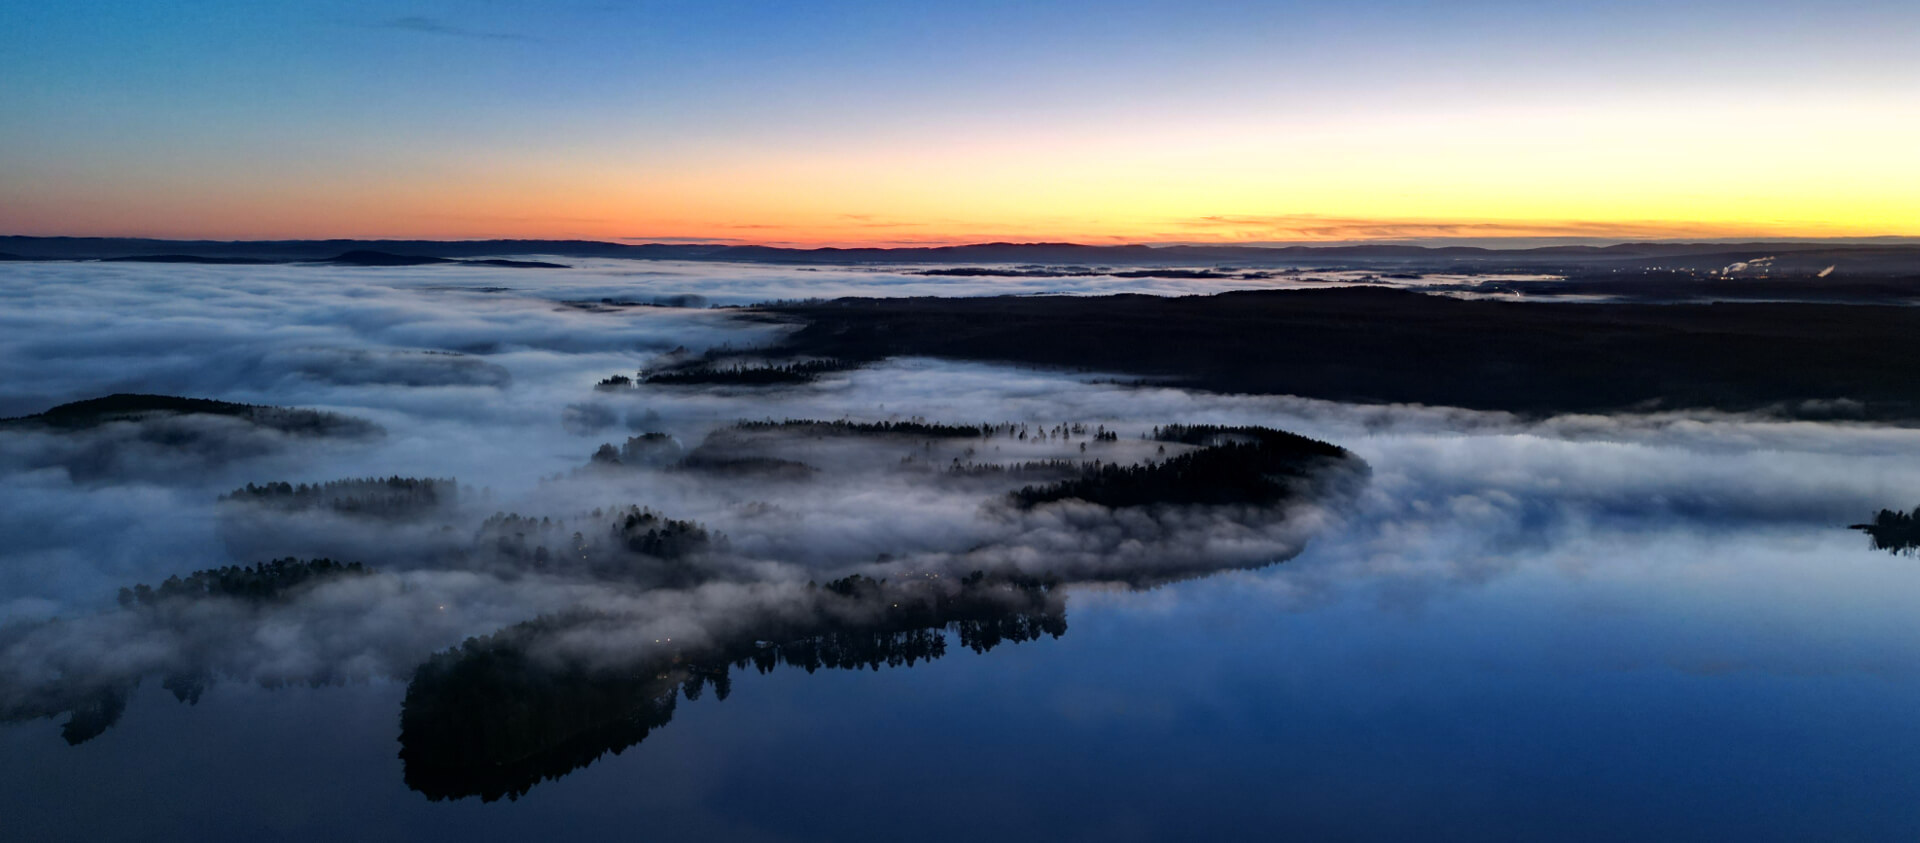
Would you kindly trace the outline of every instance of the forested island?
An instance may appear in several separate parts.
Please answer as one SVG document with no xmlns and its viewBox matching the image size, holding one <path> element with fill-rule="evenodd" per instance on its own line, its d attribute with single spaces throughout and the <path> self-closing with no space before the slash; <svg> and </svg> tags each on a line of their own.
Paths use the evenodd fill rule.
<svg viewBox="0 0 1920 843">
<path fill-rule="evenodd" d="M 85 741 L 112 726 L 138 682 L 154 675 L 183 702 L 192 702 L 217 679 L 245 676 L 266 684 L 341 682 L 360 677 L 331 664 L 290 676 L 282 665 L 244 671 L 219 642 L 313 608 L 301 602 L 324 585 L 385 570 L 458 572 L 508 587 L 524 581 L 658 607 L 707 593 L 732 594 L 727 612 L 701 619 L 695 639 L 630 641 L 632 630 L 658 618 L 579 608 L 541 616 L 441 652 L 413 670 L 402 718 L 402 753 L 408 784 L 431 798 L 508 797 L 639 741 L 671 718 L 678 697 L 727 696 L 732 670 L 793 666 L 809 671 L 910 665 L 946 654 L 950 640 L 975 651 L 1065 633 L 1064 584 L 1082 581 L 1148 587 L 1229 567 L 1271 564 L 1286 556 L 1200 557 L 1187 554 L 1182 524 L 1199 509 L 1257 531 L 1289 518 L 1287 505 L 1319 491 L 1318 478 L 1365 465 L 1338 446 L 1268 428 L 1173 424 L 1131 433 L 1079 421 L 953 423 L 910 417 L 886 420 L 771 418 L 721 426 L 690 452 L 659 431 L 602 445 L 576 474 L 652 470 L 695 473 L 697 484 L 811 478 L 819 471 L 791 456 L 820 453 L 842 483 L 861 472 L 910 473 L 912 482 L 954 483 L 943 493 L 982 503 L 992 519 L 1026 519 L 1049 530 L 1116 528 L 1082 551 L 1097 556 L 1029 564 L 992 542 L 933 554 L 829 559 L 814 565 L 836 578 L 821 584 L 764 579 L 767 560 L 738 552 L 718 530 L 641 505 L 625 504 L 565 515 L 500 512 L 461 527 L 421 519 L 474 517 L 453 478 L 363 477 L 315 483 L 251 482 L 219 498 L 235 516 L 261 517 L 263 547 L 297 540 L 294 518 L 318 511 L 345 516 L 374 538 L 359 546 L 384 556 L 344 560 L 278 555 L 269 562 L 209 568 L 121 589 L 108 625 L 131 621 L 148 637 L 177 636 L 178 649 L 137 666 L 66 677 L 14 697 L 0 720 L 71 714 L 61 733 L 71 742 Z M 1182 559 L 1118 557 L 1112 548 L 1156 543 Z M 1085 503 L 1059 525 L 1040 508 Z M 1189 507 L 1161 526 L 1157 510 L 1119 512 L 1149 506 Z M 388 578 L 366 594 L 408 585 Z M 199 403 L 146 405 L 164 413 Z M 611 650 L 581 642 L 627 641 Z"/>
<path fill-rule="evenodd" d="M 701 564 L 703 555 L 724 549 L 726 540 L 696 522 L 669 518 L 644 507 L 632 506 L 596 510 L 571 522 L 544 516 L 539 518 L 501 512 L 484 519 L 476 535 L 470 566 L 507 575 L 539 573 L 607 582 L 626 582 L 653 588 L 685 588 L 716 577 L 713 567 Z"/>
<path fill-rule="evenodd" d="M 1155 462 L 1135 465 L 1098 464 L 1085 468 L 1081 476 L 1042 486 L 1026 486 L 1011 495 L 1024 508 L 1072 498 L 1112 508 L 1161 504 L 1182 505 L 1277 504 L 1297 494 L 1293 484 L 1329 462 L 1347 458 L 1350 454 L 1338 446 L 1271 428 L 1168 425 L 1154 430 L 1153 440 L 1190 445 L 1199 448 Z"/>
<path fill-rule="evenodd" d="M 264 406 L 177 396 L 123 393 L 59 405 L 37 414 L 0 420 L 0 435 L 22 436 L 24 445 L 9 454 L 16 462 L 31 468 L 61 468 L 75 481 L 88 484 L 138 478 L 163 482 L 228 463 L 255 458 L 323 441 L 364 442 L 384 436 L 385 430 L 373 422 L 341 414 L 307 409 Z"/>
<path fill-rule="evenodd" d="M 186 416 L 212 416 L 239 419 L 260 427 L 298 435 L 349 437 L 373 436 L 383 432 L 377 425 L 360 419 L 324 411 L 245 404 L 198 398 L 147 394 L 117 393 L 111 395 L 62 404 L 37 414 L 0 420 L 0 429 L 40 428 L 61 431 L 85 430 L 116 422 L 146 422 Z"/>
<path fill-rule="evenodd" d="M 644 385 L 677 386 L 719 385 L 724 386 L 777 386 L 810 383 L 824 375 L 859 367 L 856 362 L 833 359 L 817 359 L 782 363 L 725 363 L 714 361 L 656 371 L 641 371 L 634 376 L 614 375 L 597 382 L 596 389 L 603 391 L 620 391 Z"/>
<path fill-rule="evenodd" d="M 452 506 L 458 501 L 458 482 L 452 478 L 417 478 L 396 476 L 384 478 L 354 478 L 312 484 L 280 482 L 248 485 L 221 496 L 221 502 L 246 504 L 288 512 L 322 509 L 345 515 L 398 519 L 414 518 Z"/>
<path fill-rule="evenodd" d="M 373 575 L 373 570 L 358 562 L 342 563 L 333 560 L 284 558 L 249 566 L 230 566 L 194 571 L 185 576 L 171 576 L 156 586 L 142 583 L 120 589 L 116 598 L 124 618 L 159 623 L 200 608 L 237 608 L 249 614 L 269 613 L 324 583 Z M 116 666 L 91 674 L 70 674 L 32 688 L 16 688 L 0 699 L 0 723 L 69 715 L 61 727 L 62 739 L 75 746 L 99 736 L 119 721 L 130 695 L 144 677 Z M 176 664 L 163 676 L 161 685 L 183 703 L 195 703 L 214 677 L 206 664 Z M 329 679 L 324 675 L 297 678 L 320 684 Z"/>
<path fill-rule="evenodd" d="M 155 606 L 170 600 L 225 598 L 251 602 L 282 601 L 306 587 L 339 578 L 371 575 L 373 571 L 360 562 L 341 563 L 330 559 L 305 560 L 285 558 L 250 566 L 232 566 L 194 571 L 185 577 L 171 576 L 155 587 L 144 584 L 120 588 L 118 601 L 122 607 Z"/>
<path fill-rule="evenodd" d="M 918 270 L 915 275 L 938 277 L 989 277 L 1050 278 L 1109 277 L 1131 279 L 1219 280 L 1223 279 L 1246 280 L 1263 280 L 1275 277 L 1276 273 L 1269 271 L 1243 270 L 1162 268 L 1156 269 L 1125 269 L 1113 268 L 1021 266 L 1017 267 L 995 266 L 968 266 Z"/>
<path fill-rule="evenodd" d="M 1338 446 L 1279 430 L 1255 426 L 1168 425 L 1155 428 L 1147 439 L 1162 444 L 1156 457 L 1142 462 L 1113 461 L 1086 446 L 1119 441 L 1119 433 L 1097 424 L 1063 423 L 1050 426 L 1016 423 L 950 424 L 920 420 L 866 422 L 847 420 L 784 419 L 739 422 L 711 433 L 701 445 L 671 464 L 658 458 L 669 438 L 661 433 L 632 437 L 623 445 L 601 444 L 590 460 L 595 466 L 664 465 L 675 469 L 806 480 L 819 471 L 813 465 L 784 456 L 783 445 L 795 438 L 885 437 L 900 440 L 989 442 L 1000 436 L 1012 442 L 1078 441 L 1082 458 L 977 462 L 956 456 L 943 470 L 948 476 L 981 478 L 1038 476 L 1061 479 L 1044 485 L 1027 485 L 1011 493 L 1010 499 L 1025 508 L 1070 498 L 1111 508 L 1150 505 L 1275 505 L 1297 494 L 1296 485 L 1333 462 L 1351 459 L 1352 455 Z M 1168 456 L 1165 444 L 1185 447 Z"/>
<path fill-rule="evenodd" d="M 919 420 L 864 422 L 844 420 L 785 419 L 781 420 L 741 421 L 733 425 L 733 429 L 748 432 L 771 432 L 790 433 L 811 436 L 901 436 L 931 438 L 981 438 L 989 436 L 997 429 L 1008 428 L 994 425 L 956 425 Z"/>
<path fill-rule="evenodd" d="M 684 456 L 685 450 L 678 440 L 669 434 L 655 431 L 629 437 L 623 444 L 617 447 L 611 443 L 603 443 L 590 457 L 592 463 L 602 465 L 649 465 L 656 466 L 676 463 Z"/>
<path fill-rule="evenodd" d="M 930 577 L 892 584 L 855 575 L 807 589 L 796 605 L 740 619 L 731 635 L 703 646 L 667 646 L 606 663 L 540 661 L 531 655 L 544 638 L 599 626 L 618 627 L 628 620 L 592 613 L 536 619 L 437 654 L 416 669 L 401 709 L 400 753 L 407 785 L 435 801 L 479 796 L 483 801 L 518 798 L 539 782 L 560 777 L 635 744 L 671 720 L 679 697 L 697 701 L 709 685 L 719 701 L 730 696 L 732 669 L 768 672 L 781 665 L 812 671 L 909 666 L 945 655 L 947 631 L 972 651 L 1066 633 L 1064 601 L 1052 582 L 1014 575 L 995 576 L 977 572 L 954 581 Z"/>
</svg>

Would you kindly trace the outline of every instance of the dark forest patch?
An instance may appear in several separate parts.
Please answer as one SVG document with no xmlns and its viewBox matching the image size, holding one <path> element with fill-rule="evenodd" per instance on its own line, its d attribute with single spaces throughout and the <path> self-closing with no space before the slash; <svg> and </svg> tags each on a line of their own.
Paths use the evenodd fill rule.
<svg viewBox="0 0 1920 843">
<path fill-rule="evenodd" d="M 1310 290 L 1237 292 L 1174 298 L 1149 296 L 850 299 L 770 305 L 762 312 L 807 322 L 774 352 L 870 361 L 896 356 L 923 356 L 1124 373 L 1220 392 L 1293 395 L 1362 403 L 1418 403 L 1530 414 L 1672 409 L 1752 411 L 1816 418 L 1920 419 L 1920 394 L 1910 374 L 1920 370 L 1920 307 L 1804 303 L 1582 304 L 1458 299 L 1390 289 L 1346 287 Z"/>
</svg>

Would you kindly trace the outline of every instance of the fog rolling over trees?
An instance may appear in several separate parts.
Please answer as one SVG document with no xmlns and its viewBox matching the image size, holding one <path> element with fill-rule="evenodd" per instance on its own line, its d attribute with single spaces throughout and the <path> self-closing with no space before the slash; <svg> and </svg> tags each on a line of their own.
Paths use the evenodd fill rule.
<svg viewBox="0 0 1920 843">
<path fill-rule="evenodd" d="M 1313 525 L 1292 516 L 1350 498 L 1367 476 L 1364 463 L 1339 447 L 1265 428 L 1164 426 L 1132 433 L 1081 422 L 956 424 L 909 418 L 879 421 L 793 419 L 738 422 L 714 428 L 691 450 L 658 431 L 602 445 L 573 470 L 546 479 L 526 512 L 484 511 L 455 478 L 367 477 L 315 482 L 250 482 L 217 497 L 228 547 L 280 554 L 327 544 L 356 553 L 347 561 L 282 557 L 255 565 L 211 568 L 120 589 L 117 610 L 15 629 L 0 649 L 8 720 L 70 714 L 64 733 L 74 743 L 94 738 L 114 723 L 131 689 L 153 676 L 189 703 L 222 678 L 278 685 L 408 678 L 403 736 L 410 783 L 432 796 L 507 795 L 635 741 L 668 719 L 675 688 L 692 697 L 710 682 L 723 689 L 728 666 L 879 667 L 939 657 L 950 634 L 973 650 L 1065 632 L 1063 585 L 1097 581 L 1146 586 L 1217 570 L 1271 564 L 1299 551 Z M 954 525 L 947 533 L 881 531 L 852 544 L 784 516 L 792 507 L 822 507 L 866 530 L 906 513 L 934 514 Z M 501 629 L 428 657 L 455 629 L 472 629 L 489 616 Z M 1070 479 L 1037 491 L 1016 486 L 1042 460 Z M 583 505 L 649 488 L 662 505 Z M 261 634 L 291 625 L 316 636 L 308 642 Z M 104 658 L 138 639 L 137 657 Z M 1237 537 L 1230 547 L 1208 548 L 1221 534 Z M 895 498 L 898 513 L 868 503 Z M 764 469 L 805 465 L 804 475 Z"/>
<path fill-rule="evenodd" d="M 404 478 L 396 475 L 386 478 L 358 478 L 313 484 L 280 482 L 257 485 L 253 483 L 222 496 L 221 501 L 287 511 L 325 509 L 345 515 L 392 519 L 416 518 L 457 504 L 458 482 L 450 478 Z"/>
<path fill-rule="evenodd" d="M 785 597 L 780 605 L 745 611 L 721 637 L 664 644 L 628 663 L 596 663 L 547 652 L 559 636 L 593 634 L 596 625 L 621 625 L 621 620 L 590 613 L 559 616 L 523 623 L 435 655 L 414 672 L 401 713 L 400 753 L 408 786 L 435 800 L 476 796 L 485 801 L 519 797 L 540 781 L 557 778 L 638 743 L 671 720 L 680 697 L 695 703 L 710 689 L 716 702 L 731 695 L 733 670 L 767 672 L 782 665 L 807 671 L 908 666 L 944 656 L 950 632 L 961 646 L 980 654 L 1000 645 L 1065 634 L 1064 600 L 1051 582 L 1020 576 L 990 577 L 978 572 L 958 579 L 928 575 L 893 584 L 855 575 Z"/>
<path fill-rule="evenodd" d="M 342 414 L 298 408 L 251 405 L 200 398 L 122 393 L 60 405 L 36 414 L 1 420 L 0 461 L 22 470 L 61 469 L 77 482 L 111 482 L 131 477 L 158 479 L 181 473 L 202 473 L 235 462 L 257 459 L 322 442 L 365 443 L 386 435 L 378 424 Z"/>
<path fill-rule="evenodd" d="M 0 296 L 32 296 L 42 311 L 1 310 L 0 471 L 0 717 L 23 742 L 52 744 L 74 766 L 144 744 L 143 704 L 213 735 L 241 703 L 297 711 L 311 686 L 342 699 L 384 695 L 371 739 L 383 764 L 399 748 L 407 800 L 503 800 L 614 768 L 610 757 L 664 727 L 709 739 L 750 701 L 777 700 L 761 671 L 871 670 L 954 657 L 892 684 L 1054 659 L 1117 664 L 1105 682 L 1136 676 L 1137 642 L 1108 647 L 1115 624 L 1141 622 L 1157 642 L 1285 640 L 1326 658 L 1289 665 L 1316 678 L 1304 703 L 1364 707 L 1353 671 L 1400 631 L 1459 618 L 1513 625 L 1515 641 L 1545 638 L 1527 619 L 1572 611 L 1567 582 L 1602 583 L 1610 607 L 1639 570 L 1684 571 L 1685 587 L 1660 593 L 1741 601 L 1785 570 L 1819 600 L 1872 614 L 1876 605 L 1845 594 L 1901 546 L 1898 512 L 1868 541 L 1843 526 L 1920 492 L 1919 430 L 1870 422 L 1879 407 L 1836 380 L 1824 404 L 1562 413 L 1522 389 L 1476 410 L 1442 404 L 1347 403 L 1198 382 L 1128 362 L 1151 356 L 1184 367 L 1245 339 L 1241 317 L 1343 320 L 1382 292 L 1336 295 L 1330 309 L 1251 308 L 1169 345 L 1180 319 L 1132 332 L 1161 305 L 1209 312 L 1237 298 L 798 303 L 818 320 L 733 309 L 625 305 L 702 289 L 723 305 L 849 289 L 880 293 L 983 280 L 872 269 L 609 267 L 535 271 L 475 266 L 335 267 L 125 264 L 28 266 Z M 1216 292 L 1225 284 L 1308 284 L 1298 275 L 1224 278 L 1013 275 L 1003 282 L 1068 292 Z M 1047 338 L 989 348 L 966 338 L 1033 324 L 1025 310 L 1071 306 L 1113 316 L 1062 328 L 1120 338 L 1092 348 Z M 1629 644 L 1687 639 L 1662 629 L 1619 646 L 1673 676 L 1694 676 L 1723 654 L 1705 645 L 1667 660 Z M 1285 376 L 1373 389 L 1365 359 L 1323 354 Z M 1781 658 L 1745 650 L 1741 670 L 1820 676 L 1828 653 Z M 1319 617 L 1362 617 L 1345 635 L 1292 636 Z M 1230 617 L 1192 613 L 1196 593 L 1248 601 Z M 1403 643 L 1444 671 L 1460 640 Z M 1412 382 L 1451 375 L 1413 353 L 1396 363 Z M 1751 601 L 1739 604 L 1780 628 L 1814 628 L 1805 617 L 1778 618 Z M 620 764 L 667 761 L 657 740 Z M 1075 639 L 1052 645 L 1073 603 Z M 710 718 L 671 717 L 727 699 Z M 1755 590 L 1714 587 L 1724 573 Z M 1253 372 L 1266 344 L 1241 353 Z M 1036 678 L 1006 677 L 1023 694 Z"/>
</svg>

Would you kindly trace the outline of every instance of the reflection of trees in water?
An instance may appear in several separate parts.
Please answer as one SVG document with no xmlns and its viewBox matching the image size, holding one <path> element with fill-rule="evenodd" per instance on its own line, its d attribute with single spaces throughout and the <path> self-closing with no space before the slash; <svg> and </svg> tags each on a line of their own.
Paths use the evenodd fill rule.
<svg viewBox="0 0 1920 843">
<path fill-rule="evenodd" d="M 518 797 L 540 781 L 557 779 L 611 752 L 620 753 L 671 720 L 678 695 L 696 701 L 709 685 L 721 701 L 731 692 L 731 670 L 752 668 L 764 674 L 783 664 L 808 671 L 908 666 L 945 655 L 948 631 L 973 651 L 1065 633 L 1064 599 L 1051 582 L 1017 576 L 975 574 L 955 582 L 929 578 L 891 585 L 856 575 L 807 592 L 804 609 L 765 610 L 722 640 L 696 648 L 656 650 L 637 660 L 616 658 L 604 663 L 572 657 L 542 657 L 538 652 L 555 637 L 599 625 L 619 626 L 621 619 L 598 615 L 538 619 L 436 655 L 416 671 L 402 707 L 400 743 L 407 785 L 433 799 Z"/>
<path fill-rule="evenodd" d="M 1868 534 L 1873 548 L 1891 553 L 1911 555 L 1920 550 L 1920 507 L 1910 513 L 1884 509 L 1877 513 L 1873 521 L 1868 523 L 1851 525 L 1852 529 L 1862 530 Z"/>
<path fill-rule="evenodd" d="M 157 586 L 142 584 L 120 589 L 117 600 L 125 613 L 161 627 L 186 623 L 182 617 L 203 607 L 216 606 L 233 616 L 257 617 L 289 604 L 317 586 L 342 579 L 371 576 L 374 572 L 358 562 L 344 564 L 327 559 L 302 560 L 287 558 L 250 566 L 232 566 L 196 571 L 184 577 L 171 576 Z M 60 730 L 65 741 L 77 745 L 98 736 L 116 723 L 144 675 L 109 666 L 95 671 L 69 672 L 62 680 L 28 688 L 13 689 L 0 704 L 0 723 L 70 715 Z M 211 653 L 197 652 L 182 657 L 161 682 L 180 702 L 195 704 L 214 677 L 205 664 L 216 660 Z M 296 681 L 317 686 L 337 683 L 345 679 L 329 667 L 318 673 L 300 677 L 280 677 L 265 682 L 270 685 Z M 146 642 L 128 642 L 136 648 Z"/>
<path fill-rule="evenodd" d="M 413 671 L 403 708 L 400 740 L 407 784 L 433 799 L 514 796 L 636 743 L 671 719 L 676 699 L 729 695 L 731 671 L 792 666 L 806 670 L 898 667 L 942 657 L 952 639 L 975 652 L 1065 632 L 1064 601 L 1057 580 L 999 568 L 958 577 L 924 570 L 890 582 L 856 574 L 819 586 L 770 586 L 696 623 L 703 643 L 641 642 L 637 630 L 661 618 L 579 612 L 536 618 L 432 656 Z M 246 660 L 234 643 L 329 581 L 372 576 L 362 565 L 289 558 L 250 567 L 217 568 L 122 591 L 122 610 L 75 634 L 50 633 L 41 649 L 0 651 L 43 655 L 60 678 L 8 691 L 0 703 L 0 721 L 71 714 L 61 731 L 70 743 L 82 743 L 113 726 L 141 679 L 157 675 L 176 698 L 191 705 L 217 677 L 249 678 L 266 686 L 335 684 L 367 675 L 340 661 L 303 662 L 298 676 Z M 1342 464 L 1365 471 L 1364 463 L 1332 445 L 1263 427 L 1156 427 L 1159 459 L 1135 465 L 1053 459 L 977 470 L 957 459 L 941 477 L 998 479 L 995 501 L 1023 511 L 1068 498 L 1108 510 L 1168 504 L 1209 513 L 1207 524 L 1283 516 L 1279 505 L 1320 492 L 1321 471 Z M 563 519 L 500 513 L 484 520 L 468 541 L 433 546 L 434 567 L 496 575 L 503 583 L 534 574 L 566 583 L 666 596 L 718 581 L 758 582 L 717 532 L 634 505 Z M 942 439 L 1114 444 L 1118 433 L 1078 424 L 943 425 L 917 420 L 878 423 L 800 420 L 747 422 L 716 432 L 668 471 L 765 462 L 803 465 L 746 449 L 754 436 L 881 437 L 912 443 Z M 390 477 L 307 485 L 251 485 L 226 496 L 265 513 L 325 510 L 382 521 L 414 521 L 453 502 L 454 481 Z M 1054 574 L 1147 586 L 1249 564 L 1164 546 L 1165 553 L 1082 569 L 1056 561 Z M 681 454 L 677 441 L 663 435 L 634 437 L 625 449 L 603 448 L 588 470 L 659 463 L 663 454 Z M 68 656 L 63 648 L 97 633 L 93 646 L 171 635 L 176 651 L 143 659 Z M 408 666 L 421 650 L 407 650 L 386 664 Z M 1056 480 L 1010 492 L 1012 482 Z"/>
</svg>

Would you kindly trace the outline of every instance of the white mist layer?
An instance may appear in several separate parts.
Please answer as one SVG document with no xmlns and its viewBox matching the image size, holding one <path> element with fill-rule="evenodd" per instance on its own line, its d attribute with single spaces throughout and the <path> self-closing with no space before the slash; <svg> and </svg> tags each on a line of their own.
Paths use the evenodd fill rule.
<svg viewBox="0 0 1920 843">
<path fill-rule="evenodd" d="M 220 458 L 203 459 L 139 445 L 121 449 L 110 477 L 77 477 L 64 466 L 73 435 L 0 431 L 0 674 L 15 691 L 85 668 L 133 676 L 191 657 L 235 676 L 401 674 L 426 653 L 540 614 L 586 608 L 646 619 L 620 647 L 668 636 L 700 636 L 813 580 L 850 573 L 962 572 L 983 566 L 1072 572 L 1078 580 L 1158 565 L 1171 574 L 1258 565 L 1313 550 L 1283 576 L 1259 578 L 1290 606 L 1310 606 L 1356 581 L 1411 595 L 1441 584 L 1487 582 L 1543 555 L 1594 567 L 1681 534 L 1736 547 L 1807 529 L 1836 530 L 1882 507 L 1920 504 L 1919 430 L 1708 415 L 1565 417 L 1527 424 L 1502 414 L 1113 386 L 1100 377 L 908 359 L 778 389 L 647 387 L 611 395 L 591 389 L 600 377 L 637 370 L 668 349 L 764 344 L 781 330 L 718 311 L 644 307 L 589 311 L 560 302 L 695 293 L 719 301 L 827 295 L 1004 289 L 1001 281 L 710 265 L 565 271 L 21 264 L 0 267 L 0 415 L 30 414 L 60 402 L 124 390 L 330 410 L 379 423 L 387 435 L 365 442 L 310 440 L 245 430 Z M 1120 432 L 1111 459 L 1140 459 L 1139 435 L 1163 423 L 1262 424 L 1347 446 L 1373 468 L 1354 506 L 1267 513 L 1223 511 L 1109 512 L 1071 503 L 1024 511 L 1000 503 L 996 489 L 933 481 L 897 466 L 916 443 L 793 443 L 794 456 L 829 468 L 809 482 L 707 478 L 671 471 L 578 472 L 598 444 L 647 430 L 670 434 L 689 448 L 735 420 L 773 418 L 1103 425 Z M 495 510 L 562 517 L 627 503 L 705 524 L 729 538 L 728 581 L 664 593 L 542 576 L 507 578 L 408 562 L 422 551 L 467 540 L 478 519 Z M 473 490 L 447 521 L 389 527 L 322 514 L 288 519 L 268 531 L 285 550 L 236 539 L 217 496 L 247 483 L 390 475 L 457 478 Z M 113 608 L 118 587 L 202 569 L 324 549 L 383 571 L 379 576 L 327 585 L 264 616 L 213 603 L 163 618 Z M 939 443 L 919 456 L 930 464 L 1080 457 L 1079 441 Z"/>
</svg>

